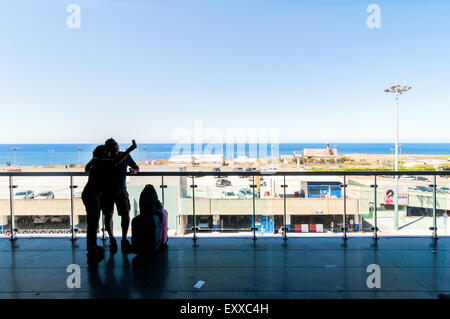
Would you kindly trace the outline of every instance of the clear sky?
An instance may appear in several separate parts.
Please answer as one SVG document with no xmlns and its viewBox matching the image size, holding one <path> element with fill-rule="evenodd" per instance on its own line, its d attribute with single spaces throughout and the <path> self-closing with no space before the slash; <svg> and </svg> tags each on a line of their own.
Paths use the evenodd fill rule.
<svg viewBox="0 0 450 319">
<path fill-rule="evenodd" d="M 394 95 L 382 92 L 386 87 L 404 79 L 414 88 L 400 99 L 400 142 L 450 142 L 449 126 L 450 112 L 450 1 L 372 1 L 226 0 L 15 0 L 0 2 L 0 143 L 49 143 L 102 142 L 110 136 L 125 142 L 135 137 L 139 142 L 177 142 L 170 137 L 177 128 L 192 130 L 196 120 L 202 121 L 204 128 L 272 128 L 279 129 L 280 142 L 388 142 L 394 139 Z M 68 4 L 77 3 L 81 9 L 81 28 L 69 29 L 66 24 Z M 367 28 L 367 7 L 374 2 L 381 11 L 381 28 Z"/>
</svg>

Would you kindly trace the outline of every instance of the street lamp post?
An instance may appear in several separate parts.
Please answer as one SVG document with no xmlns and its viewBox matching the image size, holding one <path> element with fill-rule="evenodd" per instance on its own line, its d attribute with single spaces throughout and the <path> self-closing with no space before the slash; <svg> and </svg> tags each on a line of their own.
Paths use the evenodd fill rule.
<svg viewBox="0 0 450 319">
<path fill-rule="evenodd" d="M 395 105 L 396 121 L 395 130 L 396 134 L 395 145 L 395 171 L 398 171 L 398 150 L 399 146 L 398 139 L 398 128 L 399 112 L 398 99 L 399 95 L 404 93 L 410 90 L 412 88 L 409 86 L 396 85 L 390 87 L 384 90 L 384 92 L 389 93 L 395 93 L 395 101 L 396 101 Z M 398 182 L 398 175 L 395 175 L 396 188 L 395 195 L 395 201 L 394 226 L 395 230 L 398 230 L 398 191 L 399 187 Z"/>
</svg>

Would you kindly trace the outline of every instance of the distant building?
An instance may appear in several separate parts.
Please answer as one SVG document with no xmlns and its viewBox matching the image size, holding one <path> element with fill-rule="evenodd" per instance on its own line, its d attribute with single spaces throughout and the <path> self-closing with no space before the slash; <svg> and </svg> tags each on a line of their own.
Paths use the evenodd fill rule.
<svg viewBox="0 0 450 319">
<path fill-rule="evenodd" d="M 313 149 L 305 148 L 303 151 L 303 158 L 310 159 L 312 158 L 317 159 L 330 159 L 336 161 L 337 157 L 337 148 L 330 148 L 330 144 L 328 142 L 325 149 Z"/>
</svg>

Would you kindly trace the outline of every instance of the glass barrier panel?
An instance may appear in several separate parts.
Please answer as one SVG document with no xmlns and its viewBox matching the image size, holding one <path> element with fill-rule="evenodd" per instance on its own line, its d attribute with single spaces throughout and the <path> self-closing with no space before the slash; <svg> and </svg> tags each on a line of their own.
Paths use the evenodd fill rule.
<svg viewBox="0 0 450 319">
<path fill-rule="evenodd" d="M 196 223 L 199 235 L 214 234 L 212 235 L 228 234 L 251 235 L 252 219 L 253 214 L 251 181 L 248 177 L 232 176 L 225 175 L 220 177 L 212 176 L 195 177 L 195 184 L 198 186 L 195 189 L 195 203 Z M 182 187 L 186 194 L 186 198 L 182 198 L 183 204 L 181 217 L 182 223 L 186 233 L 192 232 L 191 229 L 193 225 L 192 206 L 192 189 L 190 185 L 192 182 L 191 178 L 187 178 L 186 182 L 187 186 Z"/>
<path fill-rule="evenodd" d="M 85 236 L 87 231 L 87 219 L 85 206 L 82 200 L 82 194 L 88 180 L 88 176 L 73 176 L 73 184 L 76 188 L 73 189 L 74 195 L 74 210 L 73 223 L 76 235 Z M 101 225 L 102 225 L 101 220 L 99 225 Z M 100 230 L 102 227 L 100 226 Z"/>
<path fill-rule="evenodd" d="M 380 235 L 431 235 L 430 227 L 433 225 L 433 190 L 430 186 L 433 182 L 433 176 L 409 175 L 400 175 L 397 180 L 393 175 L 386 175 L 377 177 L 378 183 L 377 195 L 379 204 L 378 205 L 377 222 Z M 397 212 L 395 205 L 397 189 L 398 191 L 398 207 Z"/>
<path fill-rule="evenodd" d="M 68 176 L 41 176 L 37 177 L 31 176 L 18 176 L 13 178 L 13 184 L 17 186 L 14 190 L 14 211 L 15 227 L 17 230 L 17 236 L 28 235 L 70 235 L 70 214 L 71 210 L 70 193 L 70 181 Z"/>
<path fill-rule="evenodd" d="M 343 192 L 341 185 L 343 185 L 343 176 L 305 176 L 288 176 L 286 182 L 289 186 L 287 196 L 287 220 L 289 236 L 301 236 L 318 234 L 325 235 L 342 235 L 343 219 L 343 209 L 344 205 Z"/>
<path fill-rule="evenodd" d="M 257 236 L 270 236 L 272 235 L 281 236 L 282 230 L 281 228 L 284 227 L 284 209 L 283 188 L 281 187 L 283 184 L 283 176 L 275 176 L 265 172 L 262 176 L 255 176 L 255 182 L 256 186 L 255 190 L 258 198 L 256 201 L 255 227 L 257 228 Z"/>
<path fill-rule="evenodd" d="M 447 175 L 439 175 L 435 178 L 437 178 L 437 207 L 436 222 L 437 232 L 438 236 L 443 235 L 450 235 L 450 228 L 449 224 L 448 217 L 450 213 L 450 181 Z"/>
<path fill-rule="evenodd" d="M 375 207 L 375 189 L 373 186 L 375 182 L 374 176 L 364 176 L 347 176 L 347 209 L 348 221 L 347 230 L 349 235 L 354 234 L 363 234 L 369 236 L 373 235 L 373 228 L 375 225 L 374 215 Z M 377 198 L 378 203 L 379 198 Z"/>
<path fill-rule="evenodd" d="M 5 177 L 1 176 L 0 179 L 0 236 L 9 236 L 10 228 L 10 198 L 9 181 L 9 177 Z"/>
</svg>

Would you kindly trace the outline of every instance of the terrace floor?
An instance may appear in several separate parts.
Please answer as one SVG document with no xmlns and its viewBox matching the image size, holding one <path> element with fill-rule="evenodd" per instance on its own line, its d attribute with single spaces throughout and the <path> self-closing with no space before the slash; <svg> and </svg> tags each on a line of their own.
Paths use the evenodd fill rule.
<svg viewBox="0 0 450 319">
<path fill-rule="evenodd" d="M 353 237 L 345 241 L 339 238 L 291 238 L 286 242 L 279 238 L 259 238 L 255 242 L 248 238 L 200 238 L 194 247 L 192 240 L 187 238 L 169 238 L 169 245 L 149 261 L 137 261 L 134 255 L 110 254 L 106 243 L 106 258 L 96 267 L 88 267 L 86 263 L 85 241 L 81 238 L 72 243 L 68 238 L 19 239 L 14 242 L 4 239 L 0 240 L 0 298 L 228 298 L 238 299 L 247 298 L 437 298 L 440 293 L 450 294 L 450 238 L 441 238 L 436 243 L 430 238 L 380 238 L 377 242 L 370 238 Z M 81 287 L 69 289 L 66 284 L 69 274 L 65 268 L 71 264 L 79 264 L 81 271 Z M 366 282 L 369 274 L 366 267 L 374 263 L 381 267 L 381 288 L 368 288 Z M 205 282 L 201 289 L 193 286 L 200 280 Z"/>
</svg>

